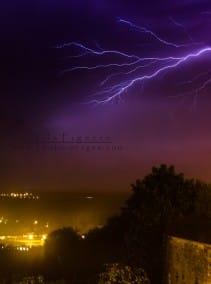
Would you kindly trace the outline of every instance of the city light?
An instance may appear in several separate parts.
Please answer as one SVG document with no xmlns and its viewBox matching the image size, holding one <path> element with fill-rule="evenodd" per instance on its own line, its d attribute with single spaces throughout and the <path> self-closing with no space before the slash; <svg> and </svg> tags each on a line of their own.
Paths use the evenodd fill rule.
<svg viewBox="0 0 211 284">
<path fill-rule="evenodd" d="M 33 234 L 31 234 L 27 237 L 31 240 L 33 240 L 34 237 Z"/>
<path fill-rule="evenodd" d="M 38 200 L 39 198 L 39 196 L 28 192 L 22 193 L 17 193 L 11 192 L 13 193 L 2 193 L 1 192 L 0 197 L 5 198 L 9 198 L 7 199 L 11 198 L 16 199 L 14 198 L 19 199 L 31 199 Z"/>
<path fill-rule="evenodd" d="M 95 197 L 91 196 L 87 196 L 84 198 L 89 199 L 93 199 Z"/>
<path fill-rule="evenodd" d="M 44 242 L 47 238 L 47 235 L 43 234 L 45 235 L 42 235 L 42 239 Z"/>
<path fill-rule="evenodd" d="M 29 247 L 21 246 L 19 246 L 15 248 L 19 251 L 29 251 Z"/>
<path fill-rule="evenodd" d="M 17 235 L 4 235 L 0 236 L 0 240 L 2 244 L 8 246 L 8 245 L 11 246 L 15 247 L 19 250 L 18 248 L 29 247 L 27 248 L 37 247 L 41 247 L 43 246 L 45 241 L 47 238 L 47 234 L 37 234 L 27 233 L 29 234 Z M 24 250 L 23 248 L 22 250 Z"/>
<path fill-rule="evenodd" d="M 8 219 L 7 219 L 2 216 L 0 219 L 0 224 L 5 224 L 5 226 L 8 222 Z"/>
</svg>

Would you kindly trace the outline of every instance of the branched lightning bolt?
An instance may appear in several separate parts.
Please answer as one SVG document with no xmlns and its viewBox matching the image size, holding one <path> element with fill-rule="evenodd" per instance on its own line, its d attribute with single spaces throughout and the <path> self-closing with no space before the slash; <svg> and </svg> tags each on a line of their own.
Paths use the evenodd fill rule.
<svg viewBox="0 0 211 284">
<path fill-rule="evenodd" d="M 194 43 L 179 44 L 177 44 L 173 42 L 168 41 L 164 39 L 157 34 L 153 31 L 143 26 L 139 26 L 129 21 L 124 19 L 119 18 L 116 20 L 120 23 L 125 24 L 134 29 L 142 33 L 145 33 L 151 35 L 152 37 L 153 38 L 162 44 L 176 48 L 188 47 Z M 179 25 L 176 21 L 173 20 L 174 24 Z M 180 27 L 182 26 L 180 23 Z M 195 43 L 194 44 L 198 44 L 199 43 Z M 184 30 L 184 27 L 183 28 Z"/>
<path fill-rule="evenodd" d="M 90 54 L 94 55 L 101 56 L 109 54 L 112 55 L 116 55 L 128 58 L 134 58 L 138 59 L 139 57 L 135 55 L 128 54 L 120 51 L 114 50 L 102 50 L 98 51 L 90 48 L 80 43 L 74 42 L 68 42 L 70 43 L 65 43 L 61 45 L 56 46 L 55 48 L 59 49 L 63 48 L 72 47 L 77 47 L 82 50 L 82 53 L 78 55 L 76 55 L 77 57 L 81 57 L 85 55 L 86 54 Z M 70 58 L 75 56 L 69 56 Z"/>
<path fill-rule="evenodd" d="M 169 18 L 172 23 L 176 26 L 182 29 L 187 36 L 190 41 L 193 42 L 193 38 L 191 36 L 188 32 L 187 28 L 182 24 L 174 19 L 174 18 L 171 17 Z"/>
<path fill-rule="evenodd" d="M 211 52 L 211 47 L 207 47 L 202 49 L 195 53 L 191 53 L 187 55 L 176 61 L 176 63 L 168 64 L 163 67 L 159 68 L 155 71 L 146 75 L 141 76 L 133 79 L 128 82 L 125 82 L 120 85 L 116 88 L 114 93 L 112 94 L 107 98 L 101 101 L 100 102 L 106 103 L 107 103 L 113 100 L 118 97 L 130 88 L 137 82 L 141 82 L 152 79 L 158 76 L 159 74 L 169 70 L 174 69 L 180 65 L 194 58 L 199 57 L 208 52 Z M 199 91 L 206 87 L 211 81 L 211 78 L 210 80 L 203 84 L 199 89 Z M 99 102 L 99 101 L 96 100 L 95 103 Z"/>
<path fill-rule="evenodd" d="M 211 73 L 211 69 L 208 70 L 208 71 L 197 74 L 195 77 L 189 80 L 181 82 L 180 85 L 182 86 L 186 85 L 190 85 L 192 84 L 201 78 L 202 78 L 210 74 Z"/>
<path fill-rule="evenodd" d="M 72 66 L 69 68 L 63 69 L 62 74 L 78 71 L 79 72 L 90 71 L 94 72 L 96 70 L 101 69 L 108 73 L 100 84 L 100 89 L 95 95 L 95 99 L 91 100 L 91 103 L 104 104 L 112 102 L 116 99 L 121 99 L 122 94 L 126 93 L 134 86 L 138 83 L 142 84 L 150 81 L 156 78 L 161 78 L 161 75 L 178 70 L 180 66 L 182 66 L 203 58 L 211 54 L 211 46 L 206 46 L 198 47 L 197 50 L 194 41 L 189 35 L 185 26 L 177 22 L 171 17 L 171 21 L 177 26 L 183 29 L 191 42 L 187 44 L 178 44 L 164 39 L 153 31 L 145 27 L 139 26 L 127 20 L 118 18 L 118 23 L 124 24 L 136 31 L 148 34 L 159 43 L 159 51 L 164 45 L 166 53 L 166 48 L 168 47 L 171 54 L 167 56 L 140 56 L 139 52 L 134 54 L 114 49 L 109 50 L 101 48 L 96 49 L 77 42 L 68 42 L 55 47 L 59 49 L 67 49 L 68 51 L 74 49 L 75 55 L 69 55 L 69 58 L 80 58 L 80 62 L 84 57 L 88 57 L 89 62 L 95 62 L 91 59 L 101 60 L 99 64 L 81 65 Z M 205 89 L 211 82 L 211 78 L 202 79 L 211 72 L 210 70 L 196 75 L 194 78 L 182 83 L 187 85 L 200 80 L 200 85 L 194 90 L 197 94 Z M 186 50 L 188 46 L 190 50 Z"/>
</svg>

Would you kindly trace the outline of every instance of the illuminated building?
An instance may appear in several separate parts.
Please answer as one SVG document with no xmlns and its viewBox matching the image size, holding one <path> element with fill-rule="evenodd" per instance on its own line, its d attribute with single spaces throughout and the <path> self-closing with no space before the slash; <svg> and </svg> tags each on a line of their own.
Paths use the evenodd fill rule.
<svg viewBox="0 0 211 284">
<path fill-rule="evenodd" d="M 175 231 L 175 236 L 169 236 L 168 239 L 167 246 L 166 265 L 165 274 L 167 278 L 165 283 L 172 284 L 211 284 L 211 222 L 207 220 L 200 220 L 200 223 L 195 219 L 190 222 L 183 222 Z"/>
</svg>

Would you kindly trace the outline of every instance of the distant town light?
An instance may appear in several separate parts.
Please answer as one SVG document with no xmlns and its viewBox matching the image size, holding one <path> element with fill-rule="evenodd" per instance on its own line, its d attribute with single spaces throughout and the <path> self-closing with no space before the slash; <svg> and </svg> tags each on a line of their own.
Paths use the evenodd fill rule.
<svg viewBox="0 0 211 284">
<path fill-rule="evenodd" d="M 45 235 L 42 235 L 42 241 L 45 241 L 47 239 L 47 235 L 43 234 Z"/>
<path fill-rule="evenodd" d="M 0 193 L 0 197 L 14 198 L 25 199 L 34 199 L 38 200 L 39 198 L 39 196 L 28 192 L 22 193 L 17 193 L 11 192 L 13 193 Z"/>
<path fill-rule="evenodd" d="M 29 234 L 28 237 L 30 240 L 33 240 L 34 237 L 33 234 Z"/>
<path fill-rule="evenodd" d="M 84 198 L 89 199 L 93 199 L 95 197 L 91 196 L 87 196 Z"/>
</svg>

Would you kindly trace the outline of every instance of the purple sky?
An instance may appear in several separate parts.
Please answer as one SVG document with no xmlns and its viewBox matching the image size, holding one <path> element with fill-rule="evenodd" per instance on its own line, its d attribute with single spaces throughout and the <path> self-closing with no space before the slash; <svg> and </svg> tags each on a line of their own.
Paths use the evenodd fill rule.
<svg viewBox="0 0 211 284">
<path fill-rule="evenodd" d="M 199 178 L 211 182 L 211 136 L 210 89 L 209 78 L 211 78 L 211 52 L 186 62 L 177 68 L 165 71 L 151 80 L 136 83 L 124 91 L 121 95 L 105 104 L 89 104 L 93 100 L 104 100 L 117 93 L 110 92 L 102 95 L 101 82 L 110 75 L 117 72 L 126 73 L 131 70 L 125 67 L 117 68 L 101 68 L 94 70 L 76 70 L 62 75 L 61 71 L 78 66 L 91 66 L 114 63 L 119 64 L 131 62 L 113 54 L 98 56 L 89 53 L 82 57 L 70 58 L 85 51 L 74 47 L 54 48 L 65 43 L 78 42 L 98 52 L 109 50 L 116 50 L 141 57 L 182 57 L 188 54 L 197 52 L 210 46 L 211 10 L 210 1 L 177 1 L 174 5 L 168 1 L 132 1 L 43 1 L 12 1 L 1 4 L 0 20 L 2 29 L 1 60 L 2 93 L 0 108 L 0 114 L 2 130 L 1 149 L 1 182 L 4 190 L 22 190 L 26 188 L 48 190 L 96 190 L 119 191 L 128 190 L 130 183 L 148 173 L 151 167 L 163 163 L 174 164 L 177 170 L 183 172 L 188 176 Z M 80 148 L 72 151 L 58 147 L 56 152 L 52 150 L 39 151 L 35 149 L 35 143 L 48 137 L 59 139 L 64 131 L 68 138 L 84 137 L 110 137 L 114 146 L 122 146 L 120 151 L 105 150 L 93 150 L 88 152 Z M 156 62 L 129 75 L 119 74 L 104 87 L 109 88 L 152 73 L 170 63 L 166 61 L 164 63 Z M 139 27 L 145 27 L 167 42 L 188 45 L 178 48 L 162 43 L 150 34 L 141 32 L 129 26 L 118 23 L 118 18 L 127 20 Z"/>
</svg>

